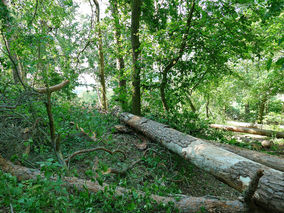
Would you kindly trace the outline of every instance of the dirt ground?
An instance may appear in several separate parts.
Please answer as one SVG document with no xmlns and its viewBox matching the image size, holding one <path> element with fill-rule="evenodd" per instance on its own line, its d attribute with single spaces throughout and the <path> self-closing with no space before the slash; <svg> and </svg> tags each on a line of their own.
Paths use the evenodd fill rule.
<svg viewBox="0 0 284 213">
<path fill-rule="evenodd" d="M 89 179 L 88 175 L 86 175 L 86 171 L 92 168 L 94 172 L 97 168 L 110 167 L 120 170 L 128 166 L 135 161 L 141 159 L 145 159 L 129 170 L 125 177 L 118 177 L 121 178 L 120 182 L 125 182 L 128 188 L 133 188 L 142 190 L 146 186 L 156 188 L 153 190 L 157 193 L 182 194 L 193 196 L 218 196 L 229 199 L 235 199 L 239 197 L 240 193 L 218 180 L 213 176 L 198 168 L 189 162 L 184 160 L 179 156 L 171 152 L 157 144 L 148 140 L 142 136 L 136 133 L 131 133 L 129 134 L 113 134 L 111 142 L 108 142 L 97 144 L 96 147 L 104 147 L 110 150 L 121 150 L 126 154 L 127 158 L 123 161 L 123 157 L 120 153 L 113 155 L 100 151 L 93 153 L 85 154 L 85 157 L 80 160 L 76 159 L 76 158 L 70 163 L 71 169 L 77 169 L 79 177 Z M 103 180 L 108 183 L 117 182 L 117 175 L 113 174 L 107 174 L 107 168 Z"/>
</svg>

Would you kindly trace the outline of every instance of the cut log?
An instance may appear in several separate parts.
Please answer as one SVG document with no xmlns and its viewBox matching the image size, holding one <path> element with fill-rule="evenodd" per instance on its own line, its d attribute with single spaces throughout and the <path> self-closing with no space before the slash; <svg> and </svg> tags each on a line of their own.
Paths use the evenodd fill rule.
<svg viewBox="0 0 284 213">
<path fill-rule="evenodd" d="M 268 208 L 275 212 L 284 212 L 284 173 L 280 171 L 273 169 L 233 153 L 202 140 L 180 132 L 160 123 L 128 113 L 120 113 L 119 116 L 122 121 L 143 134 L 147 136 L 154 141 L 158 142 L 177 154 L 190 161 L 198 167 L 208 172 L 232 187 L 242 192 L 247 188 L 255 174 L 260 170 L 264 170 L 264 175 L 259 181 L 259 186 L 253 198 L 257 205 Z"/>
<path fill-rule="evenodd" d="M 266 124 L 262 124 L 248 123 L 244 122 L 230 121 L 225 122 L 229 125 L 238 126 L 240 127 L 255 128 L 261 129 L 271 127 L 270 125 Z M 284 126 L 282 125 L 274 125 L 281 129 L 284 129 Z"/>
<path fill-rule="evenodd" d="M 213 128 L 219 129 L 236 132 L 240 132 L 254 134 L 267 136 L 272 137 L 274 136 L 278 138 L 284 138 L 284 132 L 279 132 L 270 130 L 266 130 L 262 129 L 254 128 L 241 127 L 231 126 L 215 124 L 211 124 L 210 127 Z"/>
<path fill-rule="evenodd" d="M 284 158 L 279 157 L 272 155 L 270 155 L 263 153 L 239 147 L 227 144 L 215 142 L 216 141 L 203 140 L 205 141 L 229 151 L 241 156 L 247 158 L 251 160 L 262 164 L 277 170 L 284 172 Z"/>
<path fill-rule="evenodd" d="M 243 202 L 239 200 L 233 200 L 233 201 L 217 198 L 219 197 L 193 197 L 182 195 L 177 195 L 170 197 L 166 197 L 154 195 L 149 196 L 158 203 L 164 203 L 166 204 L 170 202 L 174 203 L 174 206 L 181 212 L 199 212 L 202 208 L 207 212 L 220 212 L 229 213 L 246 212 L 250 212 L 248 206 Z M 39 170 L 26 168 L 26 167 L 15 165 L 5 159 L 0 155 L 0 168 L 5 172 L 10 173 L 18 178 L 18 180 L 25 180 L 32 179 L 36 180 L 38 176 L 43 176 Z M 63 177 L 62 179 L 65 186 L 69 188 L 75 188 L 79 190 L 84 190 L 87 188 L 89 192 L 96 193 L 99 191 L 104 191 L 106 187 L 110 186 L 107 184 L 100 185 L 99 183 L 87 180 L 74 177 Z M 122 196 L 132 191 L 122 187 L 116 187 L 115 194 L 119 196 Z M 145 193 L 138 191 L 136 192 L 140 195 L 145 196 Z M 57 177 L 51 177 L 51 181 L 52 180 L 56 181 Z"/>
</svg>

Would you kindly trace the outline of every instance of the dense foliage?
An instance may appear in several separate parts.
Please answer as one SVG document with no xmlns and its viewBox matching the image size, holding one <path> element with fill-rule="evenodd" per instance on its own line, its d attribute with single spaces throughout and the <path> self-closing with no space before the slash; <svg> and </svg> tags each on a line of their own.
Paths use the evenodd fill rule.
<svg viewBox="0 0 284 213">
<path fill-rule="evenodd" d="M 112 141 L 104 136 L 117 121 L 109 115 L 98 115 L 94 108 L 103 113 L 109 108 L 119 105 L 124 111 L 133 112 L 167 124 L 191 135 L 235 143 L 234 139 L 229 141 L 224 134 L 208 128 L 209 123 L 234 120 L 272 124 L 284 124 L 284 59 L 283 52 L 284 6 L 281 0 L 224 0 L 220 1 L 202 0 L 164 0 L 117 0 L 103 1 L 91 0 L 83 2 L 74 0 L 29 0 L 23 1 L 9 0 L 0 0 L 0 125 L 0 149 L 4 157 L 30 165 L 37 161 L 32 162 L 21 151 L 29 146 L 42 162 L 41 168 L 55 169 L 57 173 L 66 172 L 67 165 L 62 164 L 62 154 L 73 152 L 71 144 L 76 142 L 84 144 L 81 148 L 88 146 L 78 137 L 69 138 L 78 131 L 69 122 L 74 122 L 101 141 Z M 130 212 L 134 210 L 142 212 L 173 211 L 172 206 L 160 206 L 147 197 L 142 199 L 134 193 L 125 197 L 113 198 L 113 192 L 111 188 L 97 195 L 63 189 L 60 181 L 52 182 L 47 179 L 17 182 L 15 178 L 0 171 L 0 204 L 8 208 L 11 204 L 16 211 L 31 212 L 51 210 L 57 212 L 60 205 L 60 212 L 84 212 L 101 211 Z M 53 93 L 51 87 L 69 79 L 68 85 Z M 152 191 L 156 187 L 163 188 L 156 179 L 149 186 Z M 159 163 L 154 157 L 148 163 L 153 168 Z M 179 193 L 177 187 L 173 186 L 165 193 Z M 37 88 L 48 88 L 46 93 L 39 93 Z M 81 14 L 87 7 L 90 12 Z M 61 151 L 57 146 L 61 142 Z"/>
</svg>

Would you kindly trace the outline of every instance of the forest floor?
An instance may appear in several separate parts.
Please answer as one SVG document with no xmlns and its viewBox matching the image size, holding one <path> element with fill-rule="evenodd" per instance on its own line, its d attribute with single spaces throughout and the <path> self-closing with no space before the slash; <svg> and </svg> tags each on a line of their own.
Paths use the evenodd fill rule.
<svg viewBox="0 0 284 213">
<path fill-rule="evenodd" d="M 195 166 L 164 147 L 146 138 L 142 135 L 130 129 L 125 132 L 118 131 L 119 123 L 118 119 L 114 116 L 110 114 L 99 113 L 98 111 L 79 108 L 74 108 L 64 112 L 60 108 L 60 114 L 56 115 L 56 119 L 60 121 L 56 126 L 61 126 L 57 130 L 61 135 L 61 148 L 64 157 L 67 157 L 76 151 L 101 147 L 109 151 L 98 150 L 74 156 L 68 164 L 70 174 L 84 179 L 93 180 L 103 183 L 142 191 L 163 196 L 167 196 L 175 194 L 182 194 L 199 197 L 202 196 L 216 196 L 233 200 L 238 198 L 242 194 L 220 181 L 213 176 Z M 9 115 L 8 117 L 3 116 L 0 125 L 1 130 L 0 135 L 0 151 L 3 156 L 17 164 L 17 163 L 27 167 L 40 169 L 44 165 L 52 165 L 57 162 L 49 143 L 43 142 L 48 140 L 48 134 L 43 132 L 48 132 L 48 126 L 37 120 L 33 122 L 28 122 L 26 118 Z M 228 141 L 235 141 L 236 145 L 241 146 L 259 151 L 273 152 L 279 150 L 284 144 L 284 139 L 273 139 L 274 145 L 267 149 L 263 150 L 260 145 L 262 140 L 268 140 L 270 139 L 241 133 L 228 134 Z M 110 172 L 114 170 L 121 171 L 133 164 L 134 162 L 138 162 L 124 174 L 119 174 Z M 27 135 L 26 131 L 31 130 L 31 125 L 33 129 L 32 134 Z M 258 148 L 254 148 L 254 144 L 258 144 Z M 70 110 L 72 114 L 66 116 Z M 33 140 L 28 138 L 33 136 Z"/>
<path fill-rule="evenodd" d="M 122 154 L 118 153 L 111 155 L 103 151 L 99 151 L 91 153 L 78 157 L 71 162 L 70 168 L 78 170 L 78 176 L 82 178 L 88 179 L 88 170 L 93 169 L 94 173 L 99 169 L 103 175 L 104 182 L 109 183 L 117 183 L 122 186 L 129 188 L 134 188 L 143 191 L 147 188 L 151 190 L 153 194 L 165 195 L 170 194 L 184 194 L 194 196 L 204 196 L 208 195 L 215 196 L 219 196 L 231 199 L 236 199 L 240 194 L 235 190 L 218 180 L 216 178 L 191 164 L 190 162 L 186 161 L 179 156 L 175 154 L 155 143 L 148 140 L 142 136 L 133 132 L 129 134 L 122 134 L 118 133 L 110 135 L 113 139 L 104 143 L 101 142 L 95 145 L 87 145 L 84 147 L 73 145 L 72 149 L 76 150 L 84 148 L 104 147 L 110 150 L 122 150 L 128 157 L 124 160 Z M 108 168 L 114 168 L 121 170 L 136 161 L 143 159 L 138 163 L 123 177 L 108 172 Z"/>
<path fill-rule="evenodd" d="M 78 125 L 75 129 L 76 124 L 72 126 L 65 125 L 65 134 L 62 138 L 62 153 L 66 157 L 78 150 L 102 147 L 111 151 L 117 150 L 121 151 L 110 154 L 102 150 L 76 155 L 69 163 L 69 167 L 72 174 L 78 177 L 86 179 L 95 179 L 105 183 L 113 184 L 122 187 L 144 191 L 154 194 L 165 196 L 176 194 L 183 194 L 193 196 L 218 196 L 229 199 L 235 199 L 239 197 L 240 193 L 227 185 L 218 180 L 213 176 L 198 168 L 189 162 L 158 144 L 151 141 L 139 134 L 133 131 L 126 133 L 117 132 L 114 127 L 119 124 L 118 119 L 113 116 L 91 112 L 87 117 L 82 118 L 65 120 L 65 124 L 76 120 Z M 40 164 L 48 159 L 54 163 L 56 158 L 48 145 L 43 145 L 39 148 L 32 148 L 28 155 L 25 156 L 24 160 L 14 160 L 15 163 L 20 163 L 27 167 L 40 168 Z M 16 145 L 10 141 L 9 144 L 1 143 L 0 148 L 1 154 L 9 159 L 23 151 L 25 146 Z M 114 168 L 119 171 L 123 170 L 134 162 L 141 160 L 124 175 L 111 173 L 109 168 Z M 80 125 L 82 125 L 89 136 L 82 134 Z M 90 119 L 84 123 L 80 122 L 85 118 Z M 97 136 L 90 139 L 92 134 Z M 23 132 L 19 129 L 14 131 Z"/>
</svg>

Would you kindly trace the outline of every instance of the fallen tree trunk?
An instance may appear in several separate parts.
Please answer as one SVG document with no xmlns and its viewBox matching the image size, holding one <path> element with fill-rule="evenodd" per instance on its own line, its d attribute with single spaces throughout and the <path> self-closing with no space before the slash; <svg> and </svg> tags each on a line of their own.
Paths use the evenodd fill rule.
<svg viewBox="0 0 284 213">
<path fill-rule="evenodd" d="M 284 138 L 284 132 L 280 132 L 269 130 L 260 129 L 254 128 L 241 127 L 231 126 L 215 124 L 211 124 L 210 127 L 213 128 L 225 130 L 229 131 L 240 132 L 254 134 L 267 136 L 271 137 L 274 136 L 278 138 Z"/>
<path fill-rule="evenodd" d="M 263 129 L 271 127 L 272 126 L 268 124 L 264 124 L 248 123 L 244 122 L 230 121 L 225 122 L 229 125 L 237 126 L 241 127 L 254 128 Z M 274 126 L 276 126 L 281 129 L 284 129 L 284 126 L 282 125 L 275 125 L 271 124 Z"/>
<path fill-rule="evenodd" d="M 262 129 L 264 125 L 262 124 L 248 123 L 244 122 L 230 121 L 225 122 L 229 125 L 237 126 L 240 127 L 253 128 L 257 128 Z"/>
<path fill-rule="evenodd" d="M 245 190 L 258 170 L 264 170 L 264 175 L 259 181 L 259 186 L 253 198 L 257 205 L 268 208 L 274 211 L 284 212 L 284 173 L 268 167 L 228 151 L 197 138 L 184 134 L 165 125 L 151 120 L 128 113 L 120 113 L 119 116 L 122 121 L 151 139 L 160 143 L 172 151 L 189 160 L 198 167 L 203 169 L 237 190 L 241 192 Z"/>
<path fill-rule="evenodd" d="M 176 208 L 183 212 L 197 212 L 203 209 L 209 212 L 225 212 L 229 213 L 246 212 L 250 212 L 248 206 L 243 202 L 239 200 L 235 200 L 233 201 L 222 199 L 215 197 L 193 197 L 182 195 L 177 195 L 173 197 L 167 197 L 160 196 L 156 195 L 150 195 L 151 198 L 158 203 L 166 203 L 173 202 Z M 18 178 L 18 180 L 25 180 L 32 179 L 36 180 L 38 176 L 43 176 L 39 170 L 26 168 L 26 167 L 15 165 L 5 159 L 0 155 L 0 168 L 5 172 L 10 173 Z M 108 184 L 103 184 L 102 186 L 96 182 L 91 181 L 74 177 L 63 177 L 62 179 L 65 186 L 68 187 L 75 188 L 79 190 L 84 190 L 87 188 L 89 192 L 96 193 L 99 191 L 104 191 L 106 187 L 109 187 Z M 115 195 L 122 196 L 132 191 L 125 188 L 120 187 L 116 187 Z M 145 196 L 145 193 L 140 191 L 136 192 L 140 195 Z M 51 177 L 52 180 L 56 181 L 57 177 Z M 173 198 L 175 197 L 179 199 Z"/>
<path fill-rule="evenodd" d="M 260 128 L 260 129 L 265 128 L 272 127 L 270 126 L 275 126 L 281 129 L 284 129 L 284 125 L 271 123 L 264 124 L 250 123 L 245 122 L 233 121 L 227 121 L 226 123 L 230 125 L 238 126 L 243 127 L 256 128 Z"/>
<path fill-rule="evenodd" d="M 205 141 L 229 151 L 241 156 L 247 158 L 251 160 L 267 166 L 280 171 L 284 172 L 284 158 L 279 157 L 272 155 L 270 155 L 263 153 L 239 147 L 227 144 L 221 143 L 220 143 L 213 141 L 205 140 Z"/>
</svg>

